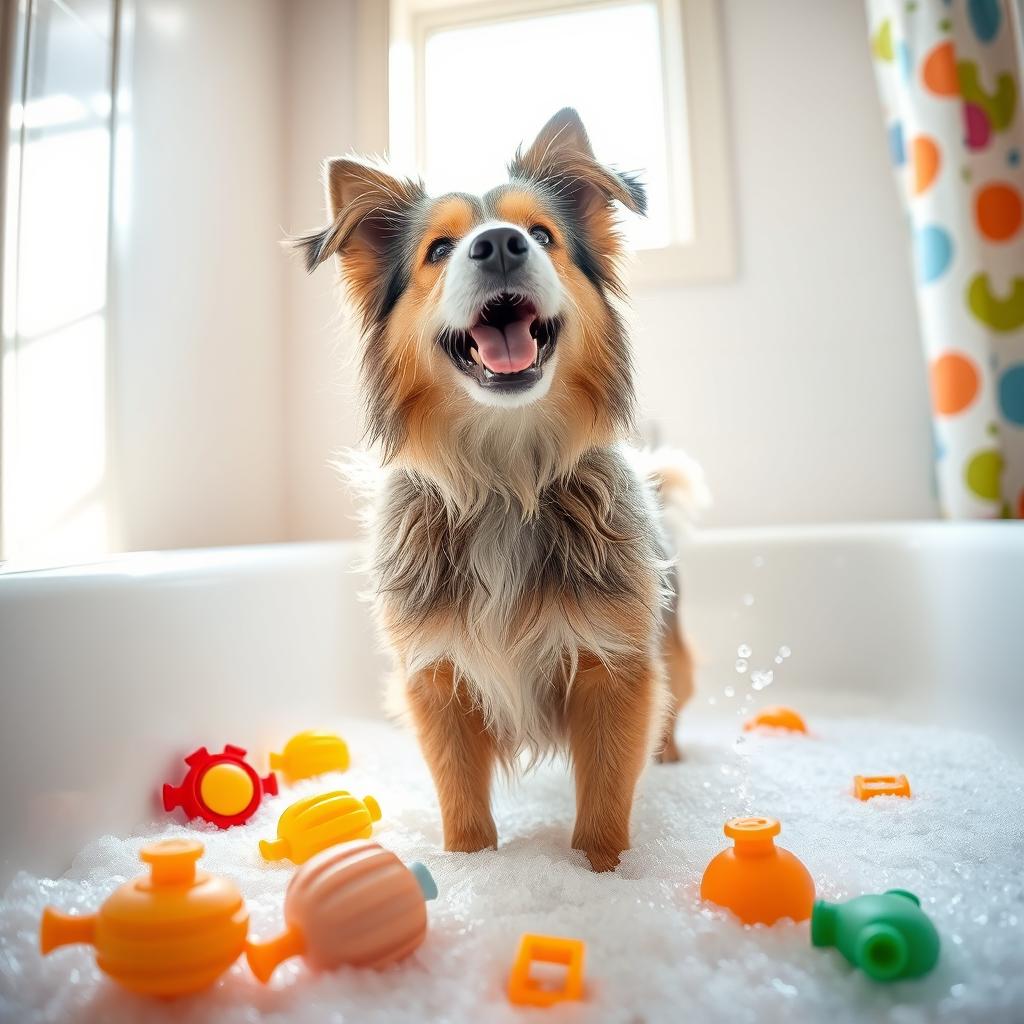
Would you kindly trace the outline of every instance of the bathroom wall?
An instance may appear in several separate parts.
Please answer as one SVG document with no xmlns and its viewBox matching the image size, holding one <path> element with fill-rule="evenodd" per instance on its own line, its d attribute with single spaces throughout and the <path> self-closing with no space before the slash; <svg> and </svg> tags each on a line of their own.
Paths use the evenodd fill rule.
<svg viewBox="0 0 1024 1024">
<path fill-rule="evenodd" d="M 297 258 L 280 256 L 286 275 L 286 328 L 283 340 L 285 367 L 284 379 L 286 467 L 285 495 L 288 537 L 297 539 L 350 536 L 355 530 L 348 493 L 329 462 L 336 450 L 358 442 L 360 416 L 354 387 L 355 351 L 351 329 L 344 317 L 334 261 L 308 276 Z M 357 91 L 356 54 L 359 4 L 354 0 L 301 0 L 288 6 L 284 39 L 285 67 L 283 94 L 286 111 L 283 140 L 286 165 L 285 226 L 294 234 L 326 223 L 326 207 L 320 172 L 323 159 L 357 147 L 359 95 Z"/>
<path fill-rule="evenodd" d="M 740 268 L 736 281 L 716 287 L 665 288 L 635 297 L 637 351 L 644 411 L 660 425 L 663 439 L 686 447 L 704 463 L 717 503 L 708 520 L 721 525 L 929 517 L 935 514 L 930 471 L 931 445 L 923 358 L 918 339 L 905 221 L 891 174 L 867 46 L 863 4 L 784 0 L 766 4 L 729 0 L 723 5 L 728 104 L 731 122 Z"/>
<path fill-rule="evenodd" d="M 115 293 L 118 313 L 113 344 L 113 424 L 116 441 L 114 467 L 120 517 L 118 546 L 129 549 L 241 543 L 279 539 L 286 535 L 284 503 L 284 261 L 275 243 L 283 222 L 284 173 L 283 10 L 278 0 L 136 0 L 126 5 L 129 59 L 122 84 L 132 95 L 115 168 L 119 214 L 115 234 Z"/>
<path fill-rule="evenodd" d="M 341 317 L 333 267 L 308 276 L 276 241 L 324 221 L 320 163 L 325 156 L 366 145 L 368 119 L 382 96 L 359 94 L 356 54 L 369 52 L 363 20 L 380 5 L 364 0 L 133 0 L 132 112 L 120 141 L 119 219 L 115 234 L 116 329 L 113 339 L 114 484 L 120 510 L 117 547 L 148 548 L 346 536 L 356 532 L 349 495 L 328 462 L 335 451 L 359 440 L 352 333 Z M 726 0 L 721 4 L 727 97 L 733 152 L 740 266 L 736 280 L 713 286 L 660 288 L 635 294 L 635 328 L 644 412 L 666 441 L 686 447 L 705 464 L 717 499 L 708 523 L 738 524 L 931 516 L 926 398 L 902 216 L 890 176 L 859 3 L 822 4 L 809 0 Z"/>
<path fill-rule="evenodd" d="M 640 385 L 645 417 L 656 422 L 662 439 L 688 449 L 705 464 L 717 502 L 705 521 L 720 525 L 908 518 L 933 516 L 927 405 L 904 223 L 891 173 L 867 50 L 865 16 L 860 3 L 823 4 L 810 0 L 726 0 L 721 5 L 728 110 L 730 114 L 740 266 L 735 280 L 719 285 L 666 287 L 634 294 L 634 314 Z M 328 537 L 352 529 L 350 500 L 327 464 L 329 450 L 356 441 L 350 331 L 330 327 L 334 310 L 326 268 L 308 279 L 294 266 L 288 271 L 288 526 L 293 537 Z M 320 157 L 356 146 L 356 79 L 351 46 L 354 4 L 313 0 L 290 7 L 289 156 L 289 228 L 318 224 L 323 199 L 314 173 Z"/>
</svg>

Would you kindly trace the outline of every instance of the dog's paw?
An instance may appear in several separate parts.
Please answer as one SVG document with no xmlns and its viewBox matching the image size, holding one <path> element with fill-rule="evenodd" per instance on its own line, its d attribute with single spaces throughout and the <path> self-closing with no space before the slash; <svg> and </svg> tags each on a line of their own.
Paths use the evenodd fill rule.
<svg viewBox="0 0 1024 1024">
<path fill-rule="evenodd" d="M 590 850 L 583 850 L 589 861 L 593 870 L 598 873 L 601 873 L 615 870 L 619 864 L 621 853 L 611 850 L 592 849 Z"/>
<path fill-rule="evenodd" d="M 582 852 L 586 855 L 594 871 L 599 872 L 613 871 L 619 864 L 622 850 L 628 849 L 628 841 L 616 841 L 607 836 L 595 837 L 582 834 L 578 832 L 573 836 L 572 844 L 573 848 Z"/>
<path fill-rule="evenodd" d="M 449 852 L 457 852 L 472 853 L 487 849 L 495 849 L 497 845 L 497 833 L 495 824 L 492 821 L 445 829 L 445 850 Z"/>
<path fill-rule="evenodd" d="M 677 763 L 683 761 L 683 756 L 679 750 L 674 738 L 670 737 L 662 748 L 655 755 L 655 761 L 660 764 Z"/>
</svg>

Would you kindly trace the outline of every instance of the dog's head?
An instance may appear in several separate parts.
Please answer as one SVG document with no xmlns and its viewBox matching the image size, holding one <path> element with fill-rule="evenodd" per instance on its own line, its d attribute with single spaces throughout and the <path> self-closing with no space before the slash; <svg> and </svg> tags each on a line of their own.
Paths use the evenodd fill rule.
<svg viewBox="0 0 1024 1024">
<path fill-rule="evenodd" d="M 331 159 L 325 169 L 332 224 L 297 241 L 311 270 L 334 254 L 363 321 L 362 373 L 371 439 L 382 441 L 385 457 L 424 455 L 438 445 L 514 422 L 518 432 L 526 422 L 564 433 L 564 445 L 580 449 L 619 430 L 631 417 L 633 398 L 631 364 L 623 328 L 610 297 L 622 293 L 617 264 L 623 248 L 616 227 L 616 203 L 643 214 L 646 194 L 637 180 L 597 162 L 577 112 L 567 108 L 552 117 L 526 152 L 518 150 L 509 167 L 509 180 L 481 197 L 457 193 L 430 199 L 418 182 L 395 178 L 379 165 L 349 158 Z"/>
</svg>

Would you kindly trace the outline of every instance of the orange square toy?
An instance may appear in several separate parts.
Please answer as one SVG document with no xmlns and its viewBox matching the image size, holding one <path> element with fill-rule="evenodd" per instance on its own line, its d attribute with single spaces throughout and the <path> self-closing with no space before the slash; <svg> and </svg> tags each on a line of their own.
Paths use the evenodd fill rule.
<svg viewBox="0 0 1024 1024">
<path fill-rule="evenodd" d="M 884 795 L 910 797 L 911 793 L 909 782 L 906 776 L 902 775 L 868 776 L 858 775 L 854 777 L 854 794 L 858 799 L 865 801 L 873 797 Z"/>
<path fill-rule="evenodd" d="M 509 978 L 507 995 L 512 1003 L 524 1005 L 550 1006 L 560 1001 L 577 1000 L 582 997 L 585 944 L 582 940 L 529 934 L 523 934 Z M 531 968 L 534 963 L 565 965 L 565 976 L 560 987 L 552 988 L 544 986 L 539 980 L 531 976 Z"/>
</svg>

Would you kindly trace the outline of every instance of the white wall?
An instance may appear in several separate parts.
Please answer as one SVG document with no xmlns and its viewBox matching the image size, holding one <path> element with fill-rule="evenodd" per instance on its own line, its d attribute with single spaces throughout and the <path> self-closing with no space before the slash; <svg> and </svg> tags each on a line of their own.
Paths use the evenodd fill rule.
<svg viewBox="0 0 1024 1024">
<path fill-rule="evenodd" d="M 739 232 L 740 270 L 737 281 L 723 286 L 663 289 L 635 297 L 636 345 L 644 412 L 660 425 L 663 440 L 686 447 L 705 464 L 717 504 L 708 521 L 726 525 L 786 522 L 926 517 L 936 514 L 930 483 L 930 436 L 923 358 L 919 344 L 905 223 L 891 175 L 867 46 L 864 9 L 860 3 L 821 3 L 817 0 L 729 1 L 723 4 L 725 53 Z"/>
<path fill-rule="evenodd" d="M 129 70 L 132 95 L 130 130 L 120 162 L 123 218 L 115 238 L 118 311 L 114 356 L 116 468 L 121 510 L 121 546 L 130 549 L 278 540 L 284 533 L 283 410 L 284 265 L 274 240 L 281 233 L 283 184 L 281 11 L 277 0 L 134 0 L 134 51 Z"/>
<path fill-rule="evenodd" d="M 344 320 L 334 261 L 308 276 L 297 257 L 281 258 L 286 270 L 285 390 L 286 502 L 287 535 L 295 540 L 352 536 L 356 531 L 350 497 L 329 461 L 338 449 L 356 444 L 360 433 L 358 403 L 355 387 L 355 344 Z M 324 159 L 356 147 L 357 117 L 356 55 L 357 3 L 353 0 L 299 0 L 285 6 L 284 132 L 283 147 L 286 163 L 286 227 L 293 234 L 324 225 L 327 218 L 320 168 Z"/>
<path fill-rule="evenodd" d="M 342 323 L 334 273 L 328 266 L 310 277 L 275 244 L 284 233 L 320 225 L 325 216 L 319 170 L 323 157 L 358 147 L 358 111 L 369 103 L 357 94 L 358 0 L 136 0 L 131 215 L 121 251 L 115 381 L 123 547 L 135 548 L 346 536 L 356 532 L 349 495 L 328 463 L 333 452 L 359 439 L 353 339 Z M 721 524 L 912 517 L 933 515 L 927 406 L 903 219 L 886 155 L 860 3 L 823 4 L 810 0 L 725 0 L 722 4 L 727 93 L 735 172 L 740 271 L 736 281 L 718 286 L 663 288 L 635 295 L 636 343 L 645 418 L 658 421 L 663 439 L 684 446 L 704 462 L 718 502 L 708 521 Z"/>
<path fill-rule="evenodd" d="M 928 412 L 904 222 L 890 168 L 869 57 L 863 8 L 858 2 L 820 4 L 819 0 L 727 0 L 722 5 L 728 110 L 733 144 L 740 268 L 736 281 L 718 286 L 661 288 L 634 295 L 636 346 L 644 417 L 658 423 L 663 440 L 683 446 L 703 462 L 717 500 L 706 521 L 722 525 L 924 517 L 936 512 L 931 492 Z M 352 339 L 329 326 L 335 307 L 326 267 L 308 280 L 293 266 L 288 276 L 289 460 L 289 528 L 294 537 L 344 536 L 352 527 L 349 501 L 326 462 L 330 450 L 357 441 L 352 369 L 342 364 Z M 289 54 L 289 225 L 293 230 L 319 223 L 323 203 L 315 172 L 319 159 L 354 145 L 353 5 L 310 0 L 293 8 Z"/>
</svg>

